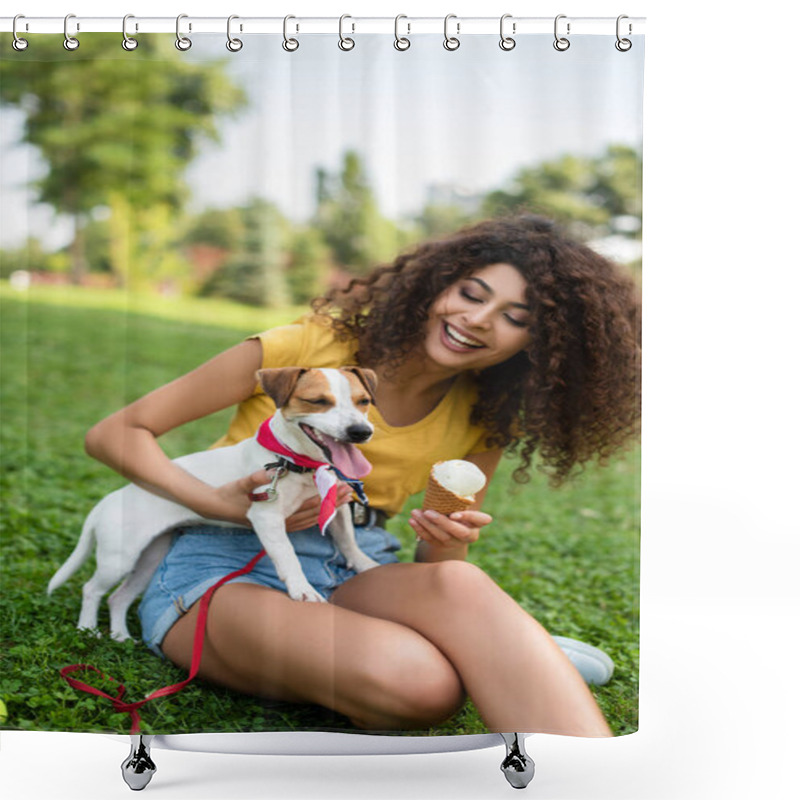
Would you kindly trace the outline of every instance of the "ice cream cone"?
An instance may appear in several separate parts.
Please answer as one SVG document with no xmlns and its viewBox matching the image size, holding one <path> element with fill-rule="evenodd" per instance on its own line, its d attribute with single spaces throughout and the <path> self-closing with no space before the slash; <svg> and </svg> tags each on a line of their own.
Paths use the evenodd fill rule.
<svg viewBox="0 0 800 800">
<path fill-rule="evenodd" d="M 427 489 L 423 501 L 423 510 L 431 509 L 443 514 L 448 514 L 465 510 L 471 507 L 475 501 L 473 497 L 465 497 L 458 495 L 442 486 L 431 473 L 429 476 Z"/>
</svg>

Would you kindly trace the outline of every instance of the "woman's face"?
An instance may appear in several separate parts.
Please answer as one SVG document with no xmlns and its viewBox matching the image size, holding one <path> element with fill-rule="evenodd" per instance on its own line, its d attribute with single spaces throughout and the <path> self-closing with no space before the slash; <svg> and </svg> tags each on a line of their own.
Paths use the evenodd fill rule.
<svg viewBox="0 0 800 800">
<path fill-rule="evenodd" d="M 529 328 L 531 311 L 526 300 L 526 281 L 514 266 L 504 263 L 497 263 L 485 267 L 459 280 L 441 294 L 433 303 L 429 315 L 424 345 L 427 356 L 438 365 L 458 370 L 471 369 L 482 369 L 506 360 L 528 345 L 530 338 Z"/>
</svg>

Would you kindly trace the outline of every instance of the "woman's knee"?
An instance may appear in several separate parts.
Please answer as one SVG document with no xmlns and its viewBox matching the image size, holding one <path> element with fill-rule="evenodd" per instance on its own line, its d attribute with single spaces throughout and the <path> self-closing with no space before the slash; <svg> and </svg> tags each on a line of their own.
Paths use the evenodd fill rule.
<svg viewBox="0 0 800 800">
<path fill-rule="evenodd" d="M 479 601 L 488 593 L 494 593 L 502 591 L 498 585 L 480 568 L 469 562 L 458 560 L 448 560 L 429 565 L 429 576 L 431 592 L 439 598 L 439 602 L 448 603 L 444 608 L 463 608 L 468 601 Z"/>
<path fill-rule="evenodd" d="M 371 685 L 371 691 L 359 692 L 360 699 L 379 698 L 377 702 L 367 702 L 350 717 L 357 726 L 369 729 L 425 729 L 449 719 L 460 709 L 465 700 L 464 688 L 457 673 L 446 657 L 431 647 L 413 649 L 392 653 L 391 661 L 373 664 L 363 680 Z"/>
</svg>

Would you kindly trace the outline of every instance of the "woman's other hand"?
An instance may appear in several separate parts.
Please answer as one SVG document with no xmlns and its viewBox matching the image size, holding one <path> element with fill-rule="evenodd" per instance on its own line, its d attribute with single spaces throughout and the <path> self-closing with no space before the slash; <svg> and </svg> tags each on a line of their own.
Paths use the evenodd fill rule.
<svg viewBox="0 0 800 800">
<path fill-rule="evenodd" d="M 421 544 L 417 556 L 419 560 L 438 560 L 454 558 L 465 558 L 468 546 L 478 540 L 482 528 L 492 522 L 492 517 L 483 511 L 467 510 L 447 515 L 431 510 L 414 509 L 409 521 Z"/>
<path fill-rule="evenodd" d="M 295 512 L 285 519 L 287 532 L 292 532 L 306 529 L 317 525 L 321 502 L 320 498 L 315 495 L 302 503 Z M 353 492 L 348 484 L 339 481 L 337 489 L 337 495 L 336 504 L 337 508 L 351 501 Z"/>
</svg>

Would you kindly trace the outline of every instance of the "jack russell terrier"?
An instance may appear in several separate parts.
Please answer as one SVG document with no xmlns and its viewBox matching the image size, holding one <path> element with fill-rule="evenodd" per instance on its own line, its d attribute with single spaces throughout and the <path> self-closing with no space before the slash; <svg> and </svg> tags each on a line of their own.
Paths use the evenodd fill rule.
<svg viewBox="0 0 800 800">
<path fill-rule="evenodd" d="M 336 486 L 339 478 L 351 483 L 366 503 L 358 479 L 370 472 L 370 464 L 353 444 L 369 441 L 374 429 L 365 416 L 374 397 L 376 375 L 370 370 L 349 366 L 341 369 L 313 369 L 291 368 L 259 370 L 256 375 L 265 393 L 274 400 L 278 411 L 261 426 L 256 436 L 233 445 L 179 457 L 173 462 L 215 488 L 264 468 L 276 470 L 267 491 L 253 493 L 247 517 L 293 600 L 325 602 L 307 580 L 287 534 L 285 521 L 304 501 L 317 494 L 321 496 L 320 526 L 324 534 L 328 529 L 351 569 L 362 572 L 378 565 L 357 546 L 349 505 L 336 509 Z M 84 586 L 78 628 L 95 629 L 101 597 L 125 577 L 124 582 L 109 598 L 111 636 L 120 642 L 130 637 L 126 622 L 127 608 L 145 588 L 170 545 L 169 532 L 179 527 L 210 522 L 188 508 L 130 484 L 104 497 L 89 513 L 76 548 L 49 582 L 48 595 L 65 582 L 87 558 L 95 541 L 97 569 Z"/>
</svg>

